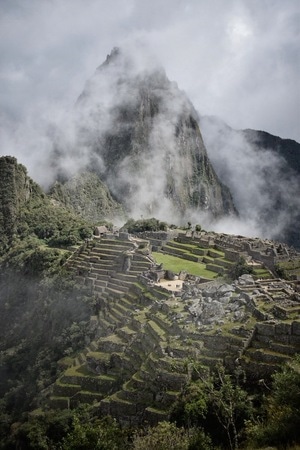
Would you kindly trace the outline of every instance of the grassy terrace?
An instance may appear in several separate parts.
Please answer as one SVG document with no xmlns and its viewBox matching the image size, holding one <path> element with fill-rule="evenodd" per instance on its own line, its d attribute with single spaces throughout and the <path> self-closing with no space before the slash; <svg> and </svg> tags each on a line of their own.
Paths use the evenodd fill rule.
<svg viewBox="0 0 300 450">
<path fill-rule="evenodd" d="M 261 268 L 263 269 L 254 269 L 253 274 L 256 278 L 267 278 L 265 279 L 271 278 L 273 277 L 269 271 L 265 269 Z"/>
<path fill-rule="evenodd" d="M 175 256 L 164 254 L 157 252 L 153 252 L 152 254 L 158 264 L 163 264 L 163 267 L 176 273 L 181 271 L 185 271 L 193 275 L 211 279 L 215 278 L 217 275 L 216 273 L 206 269 L 206 265 L 201 263 L 185 260 Z"/>
<path fill-rule="evenodd" d="M 300 258 L 295 258 L 295 259 L 287 261 L 282 261 L 278 263 L 278 267 L 285 272 L 286 277 L 289 278 L 289 276 L 295 275 L 300 276 Z"/>
</svg>

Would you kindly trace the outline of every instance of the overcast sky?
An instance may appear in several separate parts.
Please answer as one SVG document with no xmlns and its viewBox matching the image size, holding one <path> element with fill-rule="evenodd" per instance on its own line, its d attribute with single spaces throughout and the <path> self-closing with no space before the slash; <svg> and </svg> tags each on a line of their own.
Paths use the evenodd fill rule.
<svg viewBox="0 0 300 450">
<path fill-rule="evenodd" d="M 275 135 L 300 141 L 300 87 L 299 80 L 300 0 L 96 0 L 0 0 L 0 117 L 1 123 L 0 154 L 14 154 L 19 157 L 25 152 L 47 151 L 47 143 L 43 137 L 44 124 L 54 119 L 58 121 L 62 111 L 70 109 L 83 89 L 85 81 L 93 74 L 97 66 L 102 63 L 113 47 L 138 42 L 148 47 L 159 59 L 164 66 L 170 79 L 177 81 L 179 88 L 186 92 L 201 115 L 217 115 L 234 128 L 252 128 L 267 131 Z"/>
</svg>

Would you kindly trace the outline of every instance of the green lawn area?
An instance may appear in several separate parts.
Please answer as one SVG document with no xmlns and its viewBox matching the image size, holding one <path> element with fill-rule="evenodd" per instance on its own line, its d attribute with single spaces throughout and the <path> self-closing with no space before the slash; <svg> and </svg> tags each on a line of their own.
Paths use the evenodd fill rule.
<svg viewBox="0 0 300 450">
<path fill-rule="evenodd" d="M 164 269 L 174 271 L 172 272 L 178 273 L 183 270 L 193 275 L 211 279 L 215 278 L 217 275 L 216 273 L 206 269 L 205 264 L 200 263 L 186 260 L 179 258 L 175 256 L 164 254 L 157 252 L 153 252 L 152 254 L 158 264 L 163 264 Z"/>
</svg>

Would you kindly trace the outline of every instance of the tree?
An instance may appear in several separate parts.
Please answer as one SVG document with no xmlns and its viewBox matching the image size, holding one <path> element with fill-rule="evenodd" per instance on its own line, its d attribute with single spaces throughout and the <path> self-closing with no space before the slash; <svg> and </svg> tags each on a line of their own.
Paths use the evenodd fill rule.
<svg viewBox="0 0 300 450">
<path fill-rule="evenodd" d="M 252 274 L 253 272 L 253 268 L 247 264 L 245 259 L 242 257 L 240 257 L 237 263 L 233 265 L 233 266 L 228 273 L 230 278 L 233 280 L 235 280 L 244 274 Z"/>
<path fill-rule="evenodd" d="M 192 382 L 186 388 L 174 409 L 171 416 L 172 420 L 182 420 L 181 424 L 188 427 L 193 426 L 203 427 L 206 432 L 210 433 L 216 443 L 220 443 L 227 439 L 228 444 L 231 449 L 238 449 L 240 433 L 243 430 L 244 420 L 250 417 L 252 412 L 252 407 L 251 402 L 246 391 L 240 386 L 238 377 L 234 378 L 225 372 L 224 366 L 218 366 L 213 374 L 208 375 L 204 373 L 194 363 L 193 368 L 198 374 L 198 380 Z"/>
<path fill-rule="evenodd" d="M 125 450 L 127 446 L 125 437 L 122 431 L 116 422 L 116 421 L 109 417 L 91 422 L 90 420 L 87 422 L 81 421 L 75 413 L 73 421 L 73 428 L 63 440 L 61 450 L 117 450 L 121 448 Z"/>
<path fill-rule="evenodd" d="M 208 384 L 209 396 L 210 401 L 220 425 L 222 426 L 226 433 L 229 445 L 231 449 L 238 449 L 239 425 L 241 417 L 246 415 L 247 411 L 251 411 L 251 407 L 247 392 L 240 387 L 238 383 L 234 383 L 231 376 L 225 373 L 225 370 L 223 366 L 219 366 L 217 369 L 214 380 L 214 387 L 212 384 Z"/>
<path fill-rule="evenodd" d="M 187 432 L 182 428 L 177 428 L 175 424 L 172 424 L 166 421 L 162 421 L 156 426 L 148 429 L 145 433 L 141 432 L 134 436 L 132 449 L 135 450 L 188 450 L 189 446 L 189 438 Z"/>
<path fill-rule="evenodd" d="M 265 399 L 262 410 L 266 412 L 264 416 L 248 422 L 246 429 L 250 446 L 286 446 L 300 443 L 300 429 L 299 425 L 300 409 L 300 357 L 299 355 L 294 358 L 293 362 L 286 365 L 279 371 L 273 375 L 273 383 L 270 393 Z"/>
</svg>

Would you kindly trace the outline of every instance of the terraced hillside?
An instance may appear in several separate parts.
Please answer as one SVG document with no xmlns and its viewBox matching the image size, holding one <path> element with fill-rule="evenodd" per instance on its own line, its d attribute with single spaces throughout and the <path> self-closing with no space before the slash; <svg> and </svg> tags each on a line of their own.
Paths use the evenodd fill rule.
<svg viewBox="0 0 300 450">
<path fill-rule="evenodd" d="M 231 284 L 226 283 L 223 278 L 207 280 L 203 278 L 186 275 L 182 287 L 174 291 L 163 288 L 159 282 L 154 282 L 150 275 L 163 273 L 153 260 L 148 243 L 144 240 L 130 239 L 120 239 L 121 235 L 117 237 L 103 238 L 88 243 L 82 251 L 75 254 L 67 263 L 78 281 L 90 286 L 98 300 L 99 314 L 90 318 L 95 330 L 94 338 L 81 353 L 75 356 L 73 363 L 55 383 L 50 401 L 53 407 L 72 407 L 81 402 L 91 403 L 103 413 L 112 415 L 124 423 L 133 425 L 144 422 L 154 423 L 168 416 L 170 407 L 186 383 L 196 375 L 193 370 L 194 364 L 201 365 L 204 371 L 220 362 L 230 368 L 243 367 L 251 379 L 268 377 L 281 362 L 287 360 L 295 353 L 300 351 L 300 304 L 297 284 L 288 283 L 279 279 L 256 279 L 248 274 Z M 229 250 L 217 248 L 215 244 L 197 241 L 191 237 L 178 236 L 177 241 L 170 242 L 162 248 L 163 252 L 169 251 L 183 261 L 185 256 L 197 258 L 194 262 L 226 271 L 226 264 L 230 267 Z"/>
</svg>

